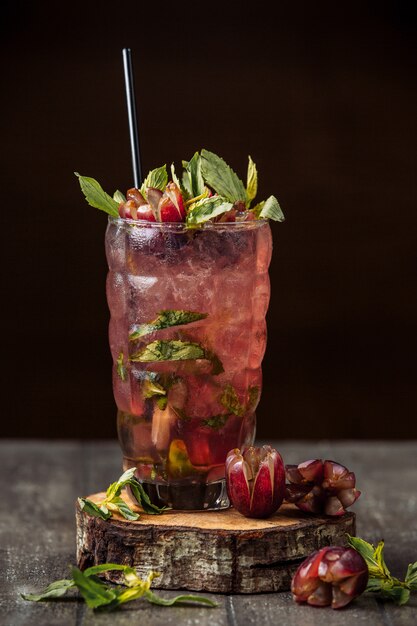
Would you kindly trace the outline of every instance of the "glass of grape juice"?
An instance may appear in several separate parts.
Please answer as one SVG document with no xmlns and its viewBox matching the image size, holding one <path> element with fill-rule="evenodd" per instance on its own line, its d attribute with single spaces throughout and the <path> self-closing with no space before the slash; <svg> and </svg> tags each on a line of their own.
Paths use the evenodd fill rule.
<svg viewBox="0 0 417 626">
<path fill-rule="evenodd" d="M 107 298 L 110 311 L 109 337 L 113 363 L 113 391 L 118 410 L 117 427 L 124 460 L 124 470 L 136 466 L 136 476 L 154 503 L 180 510 L 225 509 L 229 504 L 226 493 L 224 465 L 227 453 L 234 448 L 244 449 L 254 442 L 256 420 L 255 411 L 260 397 L 262 381 L 261 364 L 266 345 L 266 315 L 270 294 L 268 271 L 272 249 L 271 231 L 267 220 L 215 223 L 208 222 L 199 228 L 190 228 L 182 223 L 149 222 L 109 217 L 106 235 L 106 252 L 109 269 L 107 280 Z"/>
</svg>

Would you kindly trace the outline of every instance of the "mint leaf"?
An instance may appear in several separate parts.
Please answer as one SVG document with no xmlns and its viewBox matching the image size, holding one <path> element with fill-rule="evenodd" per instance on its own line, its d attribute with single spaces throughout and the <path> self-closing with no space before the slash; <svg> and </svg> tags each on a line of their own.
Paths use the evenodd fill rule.
<svg viewBox="0 0 417 626">
<path fill-rule="evenodd" d="M 102 509 L 96 504 L 90 500 L 85 498 L 78 498 L 78 502 L 81 510 L 89 515 L 101 518 L 101 519 L 106 520 L 110 518 L 111 514 L 106 508 Z"/>
<path fill-rule="evenodd" d="M 122 490 L 129 482 L 133 477 L 137 468 L 133 467 L 125 471 L 116 482 L 112 483 L 108 488 L 106 492 L 106 501 L 111 501 L 115 497 L 119 496 Z"/>
<path fill-rule="evenodd" d="M 187 226 L 196 226 L 201 224 L 230 210 L 233 206 L 230 202 L 226 202 L 225 199 L 219 196 L 214 196 L 210 197 L 207 197 L 197 201 L 190 206 L 186 219 Z"/>
<path fill-rule="evenodd" d="M 278 201 L 275 196 L 270 196 L 264 203 L 259 213 L 259 217 L 265 219 L 269 218 L 270 219 L 281 222 L 285 220 L 285 218 Z"/>
<path fill-rule="evenodd" d="M 85 576 L 78 568 L 74 567 L 72 569 L 72 574 L 74 582 L 87 604 L 91 608 L 96 608 L 111 604 L 117 597 L 117 592 L 113 589 L 91 576 Z"/>
<path fill-rule="evenodd" d="M 155 398 L 155 399 L 159 409 L 163 411 L 164 410 L 166 409 L 168 402 L 168 398 L 164 396 L 159 396 Z"/>
<path fill-rule="evenodd" d="M 158 340 L 149 344 L 131 356 L 130 359 L 133 362 L 148 362 L 190 360 L 205 359 L 205 350 L 197 343 L 174 340 L 168 341 Z"/>
<path fill-rule="evenodd" d="M 150 171 L 144 181 L 141 187 L 140 191 L 145 199 L 147 197 L 146 192 L 147 188 L 154 188 L 158 189 L 164 193 L 166 187 L 168 183 L 168 176 L 166 168 L 166 164 L 160 167 Z"/>
<path fill-rule="evenodd" d="M 119 204 L 126 201 L 126 197 L 125 196 L 121 191 L 117 190 L 116 190 L 113 195 L 113 199 Z"/>
<path fill-rule="evenodd" d="M 66 594 L 68 590 L 75 587 L 75 582 L 71 579 L 62 579 L 54 582 L 47 586 L 45 590 L 44 590 L 38 594 L 21 594 L 21 597 L 25 600 L 37 602 L 42 601 L 58 598 Z"/>
<path fill-rule="evenodd" d="M 171 606 L 179 604 L 189 604 L 189 603 L 206 605 L 212 607 L 216 607 L 219 605 L 217 603 L 203 596 L 187 595 L 180 595 L 176 597 L 168 599 L 164 599 L 149 590 L 144 594 L 146 599 L 151 603 L 161 606 Z"/>
<path fill-rule="evenodd" d="M 203 348 L 200 344 L 193 342 L 189 342 L 178 340 L 158 340 L 148 344 L 130 357 L 131 362 L 149 362 L 172 361 L 195 360 L 204 359 L 210 361 L 212 365 L 212 373 L 215 375 L 222 373 L 224 370 L 220 359 L 212 352 Z"/>
<path fill-rule="evenodd" d="M 130 480 L 130 486 L 132 493 L 138 504 L 147 514 L 162 514 L 168 507 L 159 507 L 155 504 L 152 503 L 148 495 L 145 491 L 142 485 L 135 479 Z"/>
<path fill-rule="evenodd" d="M 118 356 L 116 363 L 116 370 L 119 377 L 122 381 L 123 382 L 126 380 L 127 376 L 127 372 L 126 368 L 124 364 L 124 355 L 122 351 L 121 351 Z"/>
<path fill-rule="evenodd" d="M 171 171 L 171 176 L 172 180 L 177 186 L 181 191 L 183 193 L 184 191 L 183 186 L 181 183 L 181 182 L 176 174 L 175 170 L 175 166 L 173 162 L 170 167 Z"/>
<path fill-rule="evenodd" d="M 348 539 L 348 544 L 358 552 L 364 559 L 368 567 L 369 573 L 370 575 L 379 577 L 383 577 L 383 573 L 380 568 L 378 562 L 375 557 L 375 549 L 373 545 L 358 537 L 347 535 Z"/>
<path fill-rule="evenodd" d="M 207 184 L 226 200 L 232 203 L 240 200 L 246 202 L 247 198 L 245 188 L 242 182 L 236 174 L 225 162 L 222 158 L 211 152 L 203 149 L 201 152 L 201 166 L 203 177 Z"/>
<path fill-rule="evenodd" d="M 164 387 L 155 381 L 150 379 L 145 379 L 142 385 L 142 389 L 143 395 L 147 399 L 155 396 L 156 395 L 162 396 L 166 396 L 167 391 Z"/>
<path fill-rule="evenodd" d="M 206 318 L 208 314 L 184 310 L 174 310 L 169 309 L 160 311 L 156 318 L 150 322 L 134 326 L 133 329 L 129 335 L 129 340 L 134 341 L 148 334 L 165 328 L 182 325 L 186 325 L 199 320 Z"/>
<path fill-rule="evenodd" d="M 260 398 L 260 387 L 256 385 L 252 386 L 250 386 L 248 390 L 248 398 L 247 411 L 249 412 L 253 412 L 256 408 Z"/>
<path fill-rule="evenodd" d="M 121 497 L 117 496 L 112 498 L 111 502 L 107 502 L 108 509 L 119 512 L 124 518 L 130 521 L 136 520 L 140 517 L 138 513 L 135 513 Z"/>
<path fill-rule="evenodd" d="M 405 582 L 412 590 L 416 590 L 417 592 L 417 562 L 408 565 L 407 574 L 406 572 Z"/>
<path fill-rule="evenodd" d="M 219 414 L 203 420 L 202 423 L 203 425 L 211 428 L 214 430 L 219 430 L 223 428 L 230 416 L 230 414 Z"/>
<path fill-rule="evenodd" d="M 220 399 L 221 404 L 230 412 L 240 417 L 244 415 L 245 411 L 245 407 L 240 402 L 237 394 L 235 389 L 231 384 L 227 384 L 224 389 Z"/>
<path fill-rule="evenodd" d="M 89 205 L 99 209 L 114 217 L 119 217 L 118 208 L 118 203 L 102 189 L 101 185 L 93 178 L 82 176 L 78 173 L 74 172 L 77 177 L 78 177 L 81 189 Z"/>
<path fill-rule="evenodd" d="M 197 151 L 193 156 L 190 161 L 183 161 L 182 164 L 185 170 L 183 174 L 183 184 L 190 197 L 193 198 L 203 194 L 205 190 L 205 185 L 202 173 L 201 162 L 201 157 Z"/>
<path fill-rule="evenodd" d="M 404 605 L 409 601 L 410 597 L 410 590 L 400 585 L 397 585 L 392 588 L 387 596 L 400 606 Z"/>
<path fill-rule="evenodd" d="M 384 541 L 380 541 L 374 551 L 374 557 L 383 576 L 387 578 L 391 578 L 390 572 L 385 562 L 383 553 L 384 549 Z"/>
<path fill-rule="evenodd" d="M 84 570 L 83 573 L 86 577 L 96 575 L 110 571 L 124 571 L 122 572 L 135 571 L 129 566 L 112 563 L 107 563 L 99 565 L 92 566 Z"/>
<path fill-rule="evenodd" d="M 247 176 L 247 185 L 246 189 L 247 201 L 247 207 L 249 207 L 252 201 L 256 197 L 258 186 L 258 178 L 257 169 L 255 164 L 250 156 L 249 157 L 248 169 Z"/>
</svg>

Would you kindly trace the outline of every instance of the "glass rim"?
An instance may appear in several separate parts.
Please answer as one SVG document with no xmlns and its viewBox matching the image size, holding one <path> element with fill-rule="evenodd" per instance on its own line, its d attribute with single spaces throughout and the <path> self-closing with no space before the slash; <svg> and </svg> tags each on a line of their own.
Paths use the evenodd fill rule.
<svg viewBox="0 0 417 626">
<path fill-rule="evenodd" d="M 254 220 L 237 222 L 217 222 L 215 223 L 208 221 L 202 224 L 189 226 L 184 222 L 153 222 L 145 220 L 136 220 L 128 218 L 113 217 L 109 214 L 108 219 L 109 224 L 115 224 L 127 227 L 137 227 L 164 230 L 172 230 L 180 232 L 192 232 L 198 230 L 219 230 L 223 229 L 230 230 L 234 230 L 245 229 L 245 230 L 258 228 L 268 223 L 270 220 L 262 218 Z"/>
</svg>

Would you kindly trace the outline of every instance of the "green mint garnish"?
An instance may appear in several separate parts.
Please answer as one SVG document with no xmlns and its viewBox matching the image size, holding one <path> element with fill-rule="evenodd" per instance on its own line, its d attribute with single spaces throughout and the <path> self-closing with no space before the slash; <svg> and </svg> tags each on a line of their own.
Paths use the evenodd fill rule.
<svg viewBox="0 0 417 626">
<path fill-rule="evenodd" d="M 88 204 L 105 212 L 114 217 L 119 217 L 118 208 L 118 203 L 102 189 L 101 185 L 93 178 L 82 176 L 75 171 L 75 175 L 78 177 L 81 189 L 85 197 Z"/>
<path fill-rule="evenodd" d="M 78 501 L 81 508 L 87 514 L 106 520 L 110 518 L 115 511 L 130 521 L 135 520 L 139 518 L 139 514 L 133 511 L 121 497 L 120 495 L 123 488 L 129 485 L 134 496 L 138 503 L 146 513 L 160 514 L 164 511 L 166 507 L 161 508 L 151 503 L 143 488 L 134 476 L 136 469 L 134 467 L 129 469 L 115 482 L 108 487 L 105 498 L 97 504 L 86 498 L 79 498 Z"/>
<path fill-rule="evenodd" d="M 116 362 L 116 370 L 119 377 L 122 381 L 123 382 L 126 380 L 127 376 L 127 372 L 126 368 L 124 364 L 124 355 L 122 351 L 118 354 L 118 358 Z"/>
<path fill-rule="evenodd" d="M 212 373 L 216 375 L 224 371 L 221 361 L 215 354 L 210 351 L 205 349 L 199 343 L 176 340 L 158 340 L 148 344 L 130 357 L 130 361 L 146 363 L 148 362 L 171 361 L 197 360 L 202 359 L 210 361 L 212 365 Z"/>
<path fill-rule="evenodd" d="M 151 603 L 161 606 L 170 606 L 178 604 L 196 604 L 211 607 L 216 607 L 217 603 L 203 596 L 185 594 L 168 599 L 162 598 L 150 589 L 153 579 L 161 575 L 160 573 L 151 571 L 145 579 L 141 579 L 137 574 L 135 569 L 129 566 L 110 563 L 106 563 L 101 565 L 90 567 L 83 572 L 76 567 L 71 570 L 72 578 L 70 579 L 56 581 L 48 586 L 44 591 L 38 594 L 22 594 L 23 599 L 37 602 L 57 598 L 66 594 L 68 590 L 77 588 L 90 609 L 108 609 L 112 610 L 130 601 L 142 598 Z M 97 576 L 111 571 L 121 571 L 123 575 L 123 580 L 120 584 L 111 585 L 104 582 Z"/>
<path fill-rule="evenodd" d="M 184 188 L 191 199 L 201 195 L 205 192 L 205 185 L 202 173 L 201 158 L 198 152 L 196 152 L 189 162 L 183 160 L 182 163 L 184 170 L 182 180 Z"/>
<path fill-rule="evenodd" d="M 202 423 L 205 426 L 207 426 L 215 430 L 218 430 L 222 428 L 226 423 L 230 416 L 230 414 L 219 414 L 203 420 Z"/>
<path fill-rule="evenodd" d="M 129 335 L 129 340 L 134 341 L 152 332 L 170 327 L 189 324 L 207 317 L 207 313 L 201 313 L 192 311 L 180 310 L 162 310 L 155 319 L 150 322 L 134 326 L 132 331 Z"/>
<path fill-rule="evenodd" d="M 256 196 L 258 187 L 258 178 L 257 169 L 255 164 L 250 156 L 249 157 L 248 169 L 247 176 L 247 185 L 246 189 L 247 201 L 247 206 L 248 208 Z"/>
<path fill-rule="evenodd" d="M 258 386 L 250 386 L 248 390 L 248 398 L 247 411 L 252 413 L 255 409 L 259 401 L 260 395 L 260 387 Z"/>
<path fill-rule="evenodd" d="M 206 354 L 204 348 L 197 343 L 190 342 L 186 342 L 179 340 L 157 340 L 147 345 L 130 357 L 130 361 L 135 362 L 145 362 L 174 361 L 189 360 L 204 359 Z"/>
<path fill-rule="evenodd" d="M 411 591 L 417 591 L 417 562 L 409 565 L 404 582 L 392 576 L 385 562 L 384 555 L 384 542 L 380 541 L 376 547 L 360 538 L 348 535 L 348 544 L 358 552 L 364 559 L 368 567 L 369 577 L 366 591 L 379 593 L 383 598 L 391 600 L 400 605 L 406 604 L 409 600 Z"/>
<path fill-rule="evenodd" d="M 75 587 L 75 583 L 73 579 L 62 579 L 54 582 L 49 585 L 41 592 L 37 594 L 21 594 L 22 598 L 26 600 L 36 602 L 43 601 L 51 599 L 55 599 L 65 595 L 68 590 Z"/>
<path fill-rule="evenodd" d="M 166 396 L 167 392 L 164 387 L 154 380 L 146 378 L 143 382 L 142 387 L 143 395 L 146 399 L 156 396 Z"/>
<path fill-rule="evenodd" d="M 237 201 L 242 201 L 246 203 L 247 198 L 246 191 L 243 183 L 232 169 L 226 163 L 222 158 L 211 152 L 204 149 L 201 152 L 201 165 L 203 177 L 207 184 L 226 200 L 233 203 Z"/>
<path fill-rule="evenodd" d="M 175 167 L 174 163 L 172 163 L 170 168 L 171 170 L 171 177 L 173 182 L 174 182 L 184 195 L 185 190 L 181 182 L 176 174 Z"/>
<path fill-rule="evenodd" d="M 165 164 L 163 166 L 150 171 L 144 181 L 141 187 L 140 191 L 145 199 L 146 197 L 146 188 L 154 188 L 158 189 L 163 192 L 168 184 L 168 176 Z"/>
<path fill-rule="evenodd" d="M 197 201 L 191 205 L 187 214 L 186 222 L 189 227 L 194 227 L 199 225 L 230 210 L 233 206 L 232 203 L 228 202 L 223 198 L 219 196 L 213 196 L 211 197 L 207 197 Z"/>
<path fill-rule="evenodd" d="M 116 190 L 113 195 L 113 199 L 119 204 L 126 201 L 126 197 L 125 196 L 120 190 Z"/>
<path fill-rule="evenodd" d="M 270 196 L 264 203 L 259 213 L 259 217 L 263 219 L 270 219 L 281 222 L 285 220 L 284 215 L 278 201 L 275 196 Z"/>
<path fill-rule="evenodd" d="M 240 417 L 244 415 L 246 410 L 244 405 L 240 402 L 236 391 L 232 385 L 226 385 L 220 398 L 221 404 L 230 412 Z"/>
</svg>

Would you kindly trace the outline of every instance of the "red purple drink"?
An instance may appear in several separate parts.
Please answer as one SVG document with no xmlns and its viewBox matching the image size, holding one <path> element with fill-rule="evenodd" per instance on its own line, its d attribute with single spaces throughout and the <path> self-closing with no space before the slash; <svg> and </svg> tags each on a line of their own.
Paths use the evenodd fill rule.
<svg viewBox="0 0 417 626">
<path fill-rule="evenodd" d="M 113 201 L 93 179 L 79 178 L 88 202 L 110 213 L 106 237 L 106 251 L 108 263 L 107 296 L 111 315 L 109 333 L 113 364 L 113 388 L 118 411 L 118 433 L 123 453 L 125 469 L 135 466 L 137 476 L 154 502 L 178 509 L 214 509 L 228 506 L 224 477 L 224 465 L 227 454 L 233 448 L 244 449 L 252 444 L 255 436 L 255 410 L 260 397 L 262 380 L 261 363 L 266 347 L 266 315 L 270 293 L 268 270 L 272 249 L 271 232 L 267 218 L 284 219 L 274 196 L 250 209 L 257 187 L 256 168 L 250 158 L 247 189 L 233 171 L 213 153 L 204 151 L 183 164 L 185 169 L 181 183 L 172 168 L 170 183 L 164 166 L 150 172 L 141 189 L 128 190 L 127 199 L 118 191 Z"/>
</svg>

